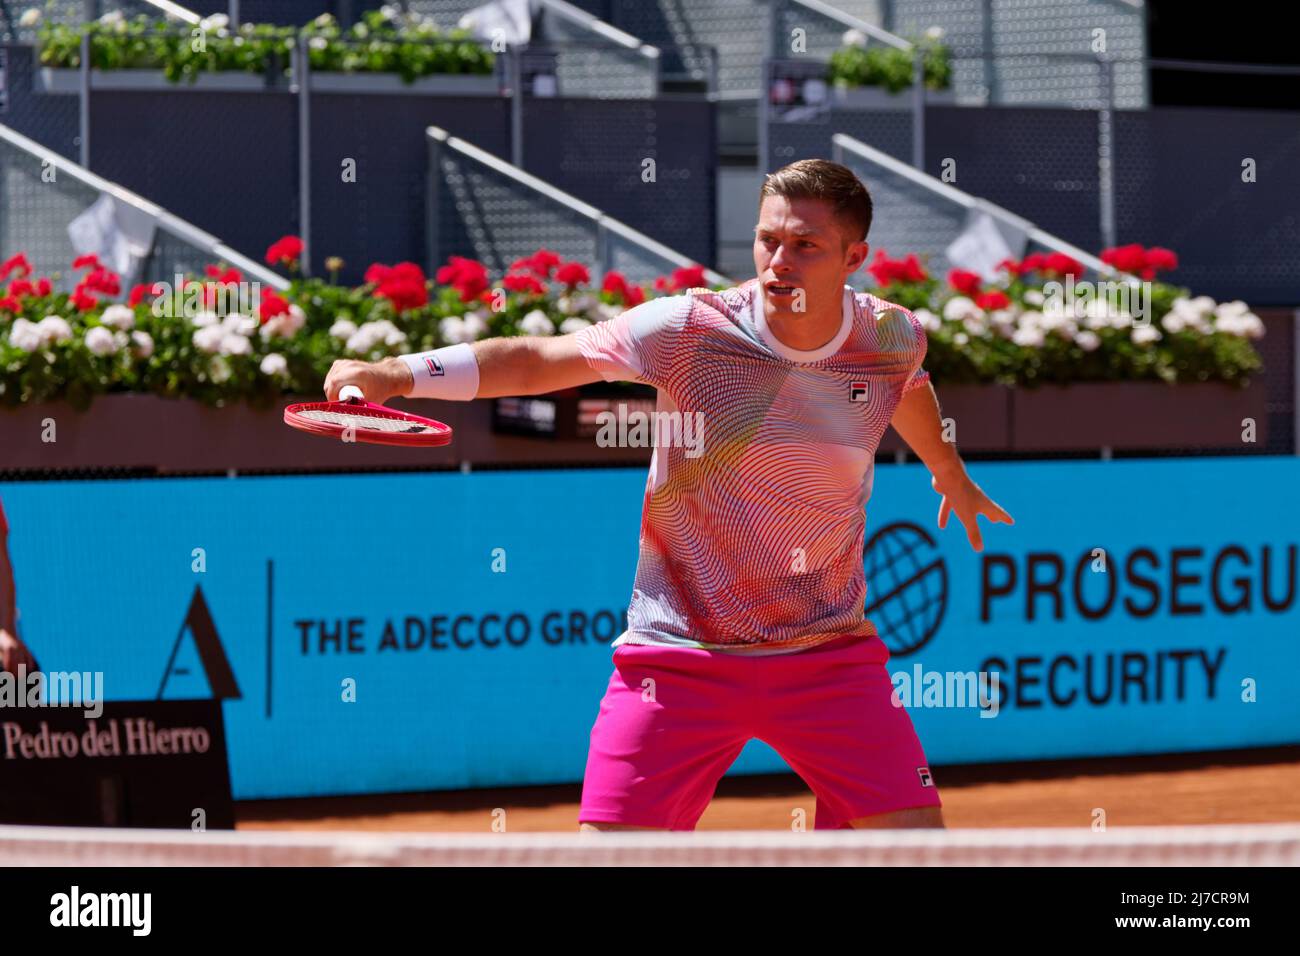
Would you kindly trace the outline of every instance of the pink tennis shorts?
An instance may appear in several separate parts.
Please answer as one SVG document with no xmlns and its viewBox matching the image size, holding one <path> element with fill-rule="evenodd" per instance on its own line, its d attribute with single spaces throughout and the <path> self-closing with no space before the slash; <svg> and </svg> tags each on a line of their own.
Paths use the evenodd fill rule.
<svg viewBox="0 0 1300 956">
<path fill-rule="evenodd" d="M 614 669 L 591 734 L 579 821 L 692 831 L 709 803 L 718 782 L 752 737 L 771 746 L 808 785 L 817 798 L 815 829 L 844 829 L 852 819 L 903 809 L 942 805 L 909 715 L 892 702 L 893 687 L 885 667 L 889 652 L 878 638 L 847 637 L 795 653 L 756 657 L 689 648 L 623 645 L 614 649 Z"/>
</svg>

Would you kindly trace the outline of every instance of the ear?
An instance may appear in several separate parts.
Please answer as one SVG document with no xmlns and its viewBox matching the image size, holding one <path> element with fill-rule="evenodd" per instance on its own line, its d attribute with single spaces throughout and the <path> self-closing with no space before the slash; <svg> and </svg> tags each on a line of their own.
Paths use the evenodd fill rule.
<svg viewBox="0 0 1300 956">
<path fill-rule="evenodd" d="M 846 250 L 845 268 L 850 275 L 857 271 L 865 262 L 869 253 L 870 247 L 864 240 L 850 244 Z"/>
</svg>

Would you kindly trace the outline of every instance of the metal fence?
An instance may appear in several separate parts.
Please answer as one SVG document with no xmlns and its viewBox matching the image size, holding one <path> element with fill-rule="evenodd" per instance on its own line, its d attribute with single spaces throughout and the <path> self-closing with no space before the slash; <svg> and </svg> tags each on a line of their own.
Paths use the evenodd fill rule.
<svg viewBox="0 0 1300 956">
<path fill-rule="evenodd" d="M 6 127 L 0 125 L 0 258 L 24 251 L 40 272 L 64 272 L 77 254 L 68 231 L 70 222 L 105 197 L 110 197 L 114 219 L 142 245 L 132 270 L 122 277 L 124 285 L 159 280 L 170 282 L 177 273 L 196 274 L 210 262 L 224 261 L 242 270 L 249 278 L 278 289 L 287 288 L 287 282 L 209 234 L 152 203 L 105 180 Z"/>
<path fill-rule="evenodd" d="M 573 196 L 434 126 L 428 130 L 429 180 L 427 189 L 428 263 L 431 270 L 454 254 L 477 259 L 493 271 L 504 272 L 515 260 L 533 254 L 541 243 L 565 258 L 594 263 L 593 282 L 598 284 L 605 273 L 615 269 L 638 283 L 692 264 L 690 260 Z M 706 269 L 708 284 L 731 285 L 730 279 Z"/>
</svg>

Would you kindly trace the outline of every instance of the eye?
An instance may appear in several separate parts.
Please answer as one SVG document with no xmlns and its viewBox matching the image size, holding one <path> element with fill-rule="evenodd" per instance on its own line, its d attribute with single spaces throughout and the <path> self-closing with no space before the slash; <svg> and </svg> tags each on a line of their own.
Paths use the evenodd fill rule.
<svg viewBox="0 0 1300 956">
<path fill-rule="evenodd" d="M 810 241 L 804 240 L 800 242 L 800 246 L 812 247 L 816 244 Z"/>
</svg>

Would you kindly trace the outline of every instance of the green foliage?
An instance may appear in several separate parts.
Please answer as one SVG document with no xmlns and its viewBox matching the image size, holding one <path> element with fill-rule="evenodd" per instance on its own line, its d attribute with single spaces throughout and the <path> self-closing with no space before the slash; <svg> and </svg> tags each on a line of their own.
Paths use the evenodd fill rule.
<svg viewBox="0 0 1300 956">
<path fill-rule="evenodd" d="M 856 45 L 851 43 L 835 51 L 829 61 L 827 80 L 830 84 L 848 87 L 879 86 L 893 94 L 912 87 L 914 74 L 914 56 L 913 52 L 881 44 Z M 950 87 L 952 74 L 950 49 L 937 41 L 923 38 L 913 41 L 921 50 L 925 87 L 931 90 L 945 90 Z"/>
</svg>

